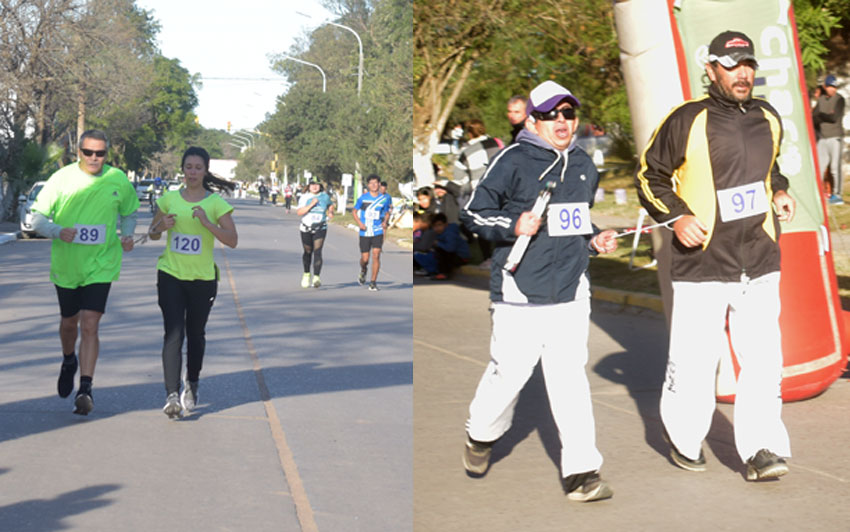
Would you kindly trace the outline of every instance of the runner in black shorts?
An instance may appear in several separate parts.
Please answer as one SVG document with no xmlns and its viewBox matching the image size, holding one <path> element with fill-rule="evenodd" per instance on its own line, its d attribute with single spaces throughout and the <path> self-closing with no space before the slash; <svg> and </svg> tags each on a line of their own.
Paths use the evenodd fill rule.
<svg viewBox="0 0 850 532">
<path fill-rule="evenodd" d="M 59 334 L 64 357 L 56 389 L 61 398 L 68 397 L 73 390 L 78 363 L 75 347 L 80 336 L 79 353 L 80 383 L 75 399 L 75 414 L 86 415 L 93 409 L 92 380 L 99 352 L 99 323 L 104 313 L 111 282 L 119 277 L 123 252 L 131 251 L 134 246 L 133 238 L 139 201 L 134 188 L 123 171 L 105 164 L 107 141 L 105 134 L 97 130 L 88 130 L 79 138 L 79 162 L 65 166 L 50 177 L 33 205 L 34 227 L 37 232 L 52 239 L 50 280 L 56 285 L 61 317 Z"/>
<path fill-rule="evenodd" d="M 368 192 L 358 197 L 354 206 L 353 215 L 359 227 L 361 257 L 360 262 L 359 284 L 364 285 L 370 256 L 372 260 L 372 273 L 369 291 L 377 291 L 377 278 L 380 266 L 380 257 L 383 241 L 383 236 L 387 226 L 392 198 L 387 194 L 380 192 L 380 177 L 372 173 L 367 179 L 367 186 Z"/>
</svg>

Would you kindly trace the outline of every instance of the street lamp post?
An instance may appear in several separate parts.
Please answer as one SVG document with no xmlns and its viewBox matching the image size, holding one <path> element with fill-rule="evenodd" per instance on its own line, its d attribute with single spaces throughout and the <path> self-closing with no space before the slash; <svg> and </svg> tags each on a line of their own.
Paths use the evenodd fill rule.
<svg viewBox="0 0 850 532">
<path fill-rule="evenodd" d="M 359 53 L 358 76 L 358 84 L 357 88 L 358 100 L 360 97 L 362 88 L 363 66 L 363 60 L 364 62 L 362 41 L 357 32 L 353 29 L 347 26 L 326 20 L 324 23 L 344 29 L 352 33 L 357 38 Z M 312 17 L 302 12 L 296 11 L 299 15 L 312 19 Z"/>
<path fill-rule="evenodd" d="M 322 75 L 323 85 L 323 93 L 327 92 L 326 91 L 326 76 L 323 70 L 316 64 L 301 60 L 290 56 L 284 55 L 283 58 L 288 59 L 293 61 L 311 66 L 318 69 Z"/>
</svg>

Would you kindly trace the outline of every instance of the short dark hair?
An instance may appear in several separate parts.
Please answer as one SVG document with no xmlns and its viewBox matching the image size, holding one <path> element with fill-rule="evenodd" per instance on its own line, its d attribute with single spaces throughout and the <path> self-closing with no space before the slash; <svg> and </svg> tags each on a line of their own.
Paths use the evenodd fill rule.
<svg viewBox="0 0 850 532">
<path fill-rule="evenodd" d="M 367 177 L 366 182 L 367 183 L 368 183 L 373 180 L 378 180 L 380 183 L 380 177 L 376 174 L 371 174 Z"/>
<path fill-rule="evenodd" d="M 440 212 L 433 214 L 430 219 L 430 225 L 432 225 L 439 222 L 440 223 L 448 223 L 447 217 L 444 213 Z"/>
<path fill-rule="evenodd" d="M 99 140 L 105 142 L 108 148 L 109 144 L 108 139 L 105 132 L 101 130 L 95 129 L 90 129 L 83 132 L 80 137 L 78 146 L 81 147 L 85 139 L 89 139 Z"/>
<path fill-rule="evenodd" d="M 387 182 L 385 181 L 381 181 L 380 184 L 381 186 L 386 187 L 388 186 Z"/>
</svg>

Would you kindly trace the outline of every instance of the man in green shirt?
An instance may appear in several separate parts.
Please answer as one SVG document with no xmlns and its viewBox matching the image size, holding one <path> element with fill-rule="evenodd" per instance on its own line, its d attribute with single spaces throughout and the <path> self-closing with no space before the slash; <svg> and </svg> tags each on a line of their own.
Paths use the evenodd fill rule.
<svg viewBox="0 0 850 532">
<path fill-rule="evenodd" d="M 111 282 L 119 278 L 123 250 L 131 252 L 139 202 L 134 188 L 123 171 L 105 164 L 107 141 L 106 134 L 98 130 L 87 130 L 82 134 L 79 144 L 79 163 L 65 166 L 50 177 L 33 204 L 34 230 L 52 239 L 50 280 L 56 285 L 61 316 L 59 333 L 64 357 L 57 386 L 60 397 L 69 397 L 78 365 L 75 350 L 78 333 L 80 337 L 79 355 L 80 383 L 76 397 L 74 414 L 87 415 L 92 409 L 92 380 L 99 351 L 98 327 L 105 308 Z M 121 237 L 116 233 L 120 225 Z"/>
</svg>

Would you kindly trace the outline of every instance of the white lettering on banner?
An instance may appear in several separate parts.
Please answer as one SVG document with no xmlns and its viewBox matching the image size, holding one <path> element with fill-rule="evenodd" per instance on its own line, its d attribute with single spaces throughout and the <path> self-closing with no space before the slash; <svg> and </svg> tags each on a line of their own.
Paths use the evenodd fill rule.
<svg viewBox="0 0 850 532">
<path fill-rule="evenodd" d="M 717 191 L 718 202 L 720 209 L 721 221 L 726 222 L 766 213 L 769 208 L 764 182 L 759 181 L 749 184 Z"/>
<path fill-rule="evenodd" d="M 562 203 L 550 204 L 548 208 L 547 225 L 549 235 L 554 237 L 559 236 L 591 234 L 593 232 L 592 227 L 589 210 L 589 204 L 586 202 L 575 202 L 571 203 Z"/>
<path fill-rule="evenodd" d="M 200 255 L 202 250 L 202 240 L 200 235 L 188 235 L 174 232 L 172 233 L 171 250 L 174 252 L 189 255 Z"/>
<path fill-rule="evenodd" d="M 73 243 L 88 245 L 93 245 L 104 244 L 106 240 L 106 226 L 103 224 L 97 225 L 75 224 L 76 234 L 74 238 Z"/>
</svg>

